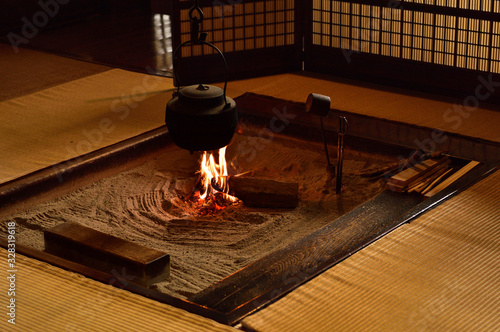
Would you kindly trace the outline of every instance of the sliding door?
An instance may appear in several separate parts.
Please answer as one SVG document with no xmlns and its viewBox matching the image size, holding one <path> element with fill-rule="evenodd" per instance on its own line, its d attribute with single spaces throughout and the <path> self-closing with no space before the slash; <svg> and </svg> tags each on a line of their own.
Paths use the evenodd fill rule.
<svg viewBox="0 0 500 332">
<path fill-rule="evenodd" d="M 500 1 L 496 0 L 360 0 L 342 1 L 320 0 L 308 0 L 305 69 L 378 82 L 394 84 L 408 88 L 415 88 L 438 93 L 448 93 L 465 96 L 475 93 L 476 89 L 483 81 L 500 82 Z M 500 96 L 500 84 L 496 83 L 489 87 L 492 101 Z"/>
</svg>

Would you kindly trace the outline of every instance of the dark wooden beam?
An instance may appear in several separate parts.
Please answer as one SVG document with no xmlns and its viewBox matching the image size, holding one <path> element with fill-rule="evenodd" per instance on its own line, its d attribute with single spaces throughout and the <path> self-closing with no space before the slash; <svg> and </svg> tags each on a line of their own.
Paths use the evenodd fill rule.
<svg viewBox="0 0 500 332">
<path fill-rule="evenodd" d="M 130 277 L 130 281 L 148 288 L 154 283 L 162 281 L 168 277 L 170 272 L 170 256 L 166 253 L 131 242 L 93 229 L 74 222 L 66 222 L 44 231 L 45 245 L 45 251 L 52 254 L 110 274 L 124 272 Z"/>
</svg>

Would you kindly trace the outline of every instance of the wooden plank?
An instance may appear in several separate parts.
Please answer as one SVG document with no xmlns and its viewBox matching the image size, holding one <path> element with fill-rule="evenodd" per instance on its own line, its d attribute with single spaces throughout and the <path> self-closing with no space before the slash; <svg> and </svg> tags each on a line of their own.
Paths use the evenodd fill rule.
<svg viewBox="0 0 500 332">
<path fill-rule="evenodd" d="M 67 222 L 44 231 L 45 245 L 45 251 L 49 253 L 80 264 L 114 275 L 120 276 L 125 275 L 129 277 L 129 281 L 148 288 L 154 283 L 164 280 L 169 276 L 170 268 L 170 257 L 166 253 L 106 234 L 73 222 Z"/>
<path fill-rule="evenodd" d="M 464 175 L 471 170 L 480 163 L 476 161 L 472 161 L 453 174 L 441 183 L 431 190 L 426 193 L 425 195 L 426 197 L 430 197 L 447 187 Z"/>
</svg>

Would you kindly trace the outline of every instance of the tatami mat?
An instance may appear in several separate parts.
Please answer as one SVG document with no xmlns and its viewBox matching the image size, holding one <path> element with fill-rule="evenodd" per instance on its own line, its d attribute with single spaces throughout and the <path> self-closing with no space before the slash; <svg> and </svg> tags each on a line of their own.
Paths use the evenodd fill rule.
<svg viewBox="0 0 500 332">
<path fill-rule="evenodd" d="M 172 79 L 114 69 L 97 74 L 74 80 L 27 95 L 0 102 L 0 177 L 0 184 L 38 170 L 93 151 L 143 133 L 163 125 L 166 104 L 173 94 L 164 90 L 173 88 Z"/>
<path fill-rule="evenodd" d="M 302 286 L 275 303 L 244 320 L 244 326 L 258 332 L 289 331 L 463 331 L 500 331 L 500 204 L 500 170 L 496 173 L 410 223 L 403 226 Z"/>
<path fill-rule="evenodd" d="M 15 49 L 10 45 L 0 43 L 0 101 L 22 96 L 44 89 L 77 79 L 102 72 L 112 69 L 110 67 L 82 61 L 67 58 L 59 56 L 22 48 Z"/>
<path fill-rule="evenodd" d="M 337 79 L 324 75 L 304 72 L 302 73 L 290 73 L 229 82 L 228 87 L 230 96 L 237 96 L 247 92 L 251 92 L 297 102 L 305 102 L 309 93 L 320 93 L 331 97 L 332 102 L 331 107 L 343 111 L 430 128 L 436 128 L 444 131 L 496 142 L 500 142 L 500 107 L 486 104 L 488 100 L 480 101 L 477 108 L 469 106 L 474 104 L 475 91 L 471 91 L 471 98 L 464 100 L 440 97 L 438 101 L 435 95 L 407 91 L 394 88 L 389 88 L 378 85 Z M 486 76 L 477 82 L 478 86 L 488 80 Z M 487 89 L 483 86 L 480 91 Z"/>
<path fill-rule="evenodd" d="M 35 331 L 39 332 L 48 331 L 52 332 L 61 331 L 166 331 L 177 332 L 184 331 L 188 332 L 213 331 L 235 331 L 235 329 L 173 307 L 146 298 L 84 277 L 75 273 L 69 272 L 42 262 L 17 254 L 16 258 L 15 289 L 15 296 L 9 296 L 7 290 L 9 286 L 6 277 L 7 263 L 3 264 L 2 274 L 2 283 L 0 295 L 3 311 L 0 327 L 0 331 Z M 15 298 L 15 324 L 8 323 L 7 308 L 10 298 Z M 1 262 L 7 262 L 7 253 L 6 249 L 0 249 L 0 258 Z"/>
</svg>

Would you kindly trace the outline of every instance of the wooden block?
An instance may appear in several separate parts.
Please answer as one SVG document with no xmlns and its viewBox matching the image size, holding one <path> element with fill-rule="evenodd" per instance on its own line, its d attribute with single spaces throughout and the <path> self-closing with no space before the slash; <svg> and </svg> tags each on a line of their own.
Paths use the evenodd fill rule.
<svg viewBox="0 0 500 332">
<path fill-rule="evenodd" d="M 166 253 L 106 234 L 73 222 L 67 222 L 44 231 L 45 251 L 49 253 L 110 274 L 122 277 L 126 281 L 148 287 L 157 282 L 164 280 L 169 276 L 170 268 L 170 257 Z"/>
<path fill-rule="evenodd" d="M 389 180 L 386 185 L 386 189 L 391 191 L 398 192 L 404 192 L 406 190 L 406 186 L 403 186 L 392 183 Z"/>
<path fill-rule="evenodd" d="M 246 205 L 254 207 L 283 208 L 293 208 L 297 207 L 299 201 L 298 196 L 298 183 L 287 183 L 270 180 L 250 178 L 246 177 L 230 177 L 230 187 L 234 195 L 241 200 Z"/>
</svg>

